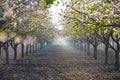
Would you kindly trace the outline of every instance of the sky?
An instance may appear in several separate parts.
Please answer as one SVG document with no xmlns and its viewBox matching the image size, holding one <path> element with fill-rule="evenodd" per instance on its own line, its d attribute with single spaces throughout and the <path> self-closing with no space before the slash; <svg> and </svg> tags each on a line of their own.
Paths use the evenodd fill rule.
<svg viewBox="0 0 120 80">
<path fill-rule="evenodd" d="M 62 16 L 61 16 L 58 14 L 63 12 L 60 10 L 63 10 L 64 11 L 66 7 L 64 7 L 66 6 L 62 4 L 64 3 L 60 0 L 56 0 L 60 2 L 59 3 L 58 5 L 53 4 L 50 8 L 50 13 L 52 14 L 51 19 L 52 17 L 52 22 L 55 28 L 58 28 L 56 29 L 60 30 L 64 29 L 64 25 L 62 25 L 63 23 Z M 65 1 L 69 1 L 67 0 L 62 0 Z"/>
<path fill-rule="evenodd" d="M 56 0 L 60 2 L 59 3 L 57 6 L 54 4 L 50 7 L 50 14 L 52 14 L 51 19 L 52 23 L 56 29 L 61 30 L 65 29 L 64 28 L 64 23 L 62 19 L 63 17 L 58 14 L 60 13 L 61 15 L 62 11 L 64 11 L 66 8 L 66 6 L 62 4 L 64 3 L 60 0 Z M 54 40 L 54 45 L 67 45 L 67 44 L 66 40 L 62 37 L 63 38 L 59 37 L 57 37 L 59 38 Z M 67 0 L 63 0 L 65 4 L 65 1 L 69 1 Z"/>
</svg>

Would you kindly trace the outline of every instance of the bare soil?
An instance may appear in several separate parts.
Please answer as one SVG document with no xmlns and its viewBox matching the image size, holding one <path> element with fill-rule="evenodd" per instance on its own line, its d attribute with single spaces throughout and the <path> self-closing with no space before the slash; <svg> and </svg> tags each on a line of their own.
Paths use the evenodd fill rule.
<svg viewBox="0 0 120 80">
<path fill-rule="evenodd" d="M 10 65 L 1 64 L 0 69 L 0 80 L 120 80 L 120 72 L 118 71 L 114 71 L 114 65 L 112 64 L 107 64 L 109 65 L 104 64 L 103 56 L 100 57 L 103 57 L 97 60 L 94 60 L 91 56 L 87 56 L 87 54 L 75 49 L 68 46 L 61 46 L 55 45 L 48 48 L 46 48 L 38 52 L 30 54 L 23 59 L 11 60 L 11 61 Z"/>
</svg>

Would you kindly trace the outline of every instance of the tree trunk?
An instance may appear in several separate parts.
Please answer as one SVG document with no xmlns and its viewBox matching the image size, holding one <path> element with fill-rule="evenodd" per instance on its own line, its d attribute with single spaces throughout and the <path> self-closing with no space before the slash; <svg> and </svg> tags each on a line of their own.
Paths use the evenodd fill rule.
<svg viewBox="0 0 120 80">
<path fill-rule="evenodd" d="M 86 52 L 86 42 L 84 42 L 84 52 Z"/>
<path fill-rule="evenodd" d="M 35 49 L 36 48 L 35 50 L 37 51 L 37 47 L 38 49 L 37 44 L 36 42 L 35 47 L 36 45 Z"/>
<path fill-rule="evenodd" d="M 29 45 L 30 47 L 29 53 L 31 54 L 32 52 L 32 48 L 31 44 Z"/>
<path fill-rule="evenodd" d="M 94 54 L 93 55 L 95 60 L 97 60 L 97 46 L 94 46 Z"/>
<path fill-rule="evenodd" d="M 0 43 L 0 57 L 1 55 L 2 47 L 2 43 Z"/>
<path fill-rule="evenodd" d="M 43 42 L 41 40 L 40 45 L 41 43 L 41 50 L 43 47 Z"/>
<path fill-rule="evenodd" d="M 5 45 L 4 43 L 4 47 L 6 54 L 6 64 L 9 64 L 9 52 L 8 47 L 8 43 L 6 43 Z"/>
<path fill-rule="evenodd" d="M 6 63 L 9 64 L 9 53 L 8 48 L 5 49 L 6 53 Z"/>
<path fill-rule="evenodd" d="M 21 56 L 23 59 L 24 57 L 24 44 L 22 44 L 21 47 L 21 53 L 22 51 Z"/>
<path fill-rule="evenodd" d="M 91 43 L 87 42 L 87 53 L 89 57 L 90 51 L 90 44 Z"/>
<path fill-rule="evenodd" d="M 34 44 L 32 45 L 33 47 L 33 53 L 35 51 Z"/>
<path fill-rule="evenodd" d="M 29 45 L 26 45 L 26 57 L 28 54 Z"/>
<path fill-rule="evenodd" d="M 115 70 L 118 71 L 119 71 L 119 50 L 115 52 Z"/>
<path fill-rule="evenodd" d="M 2 47 L 0 45 L 0 57 L 1 55 Z"/>
<path fill-rule="evenodd" d="M 108 45 L 105 45 L 105 64 L 108 64 Z"/>
<path fill-rule="evenodd" d="M 81 51 L 83 51 L 83 41 L 81 41 L 80 46 Z"/>
<path fill-rule="evenodd" d="M 17 58 L 17 44 L 15 44 L 14 49 L 14 60 L 18 59 Z"/>
</svg>

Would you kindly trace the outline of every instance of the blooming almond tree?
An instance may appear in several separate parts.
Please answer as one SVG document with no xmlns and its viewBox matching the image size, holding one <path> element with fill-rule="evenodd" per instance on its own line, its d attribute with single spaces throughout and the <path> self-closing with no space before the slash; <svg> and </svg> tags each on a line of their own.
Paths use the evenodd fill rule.
<svg viewBox="0 0 120 80">
<path fill-rule="evenodd" d="M 91 29 L 86 33 L 84 33 L 88 35 L 89 33 L 89 36 L 83 36 L 86 37 L 92 37 L 95 36 L 96 39 L 95 40 L 92 38 L 93 41 L 100 39 L 101 39 L 101 40 L 105 45 L 106 46 L 105 51 L 105 61 L 107 64 L 107 59 L 108 47 L 109 47 L 114 50 L 115 54 L 115 69 L 118 70 L 119 70 L 119 61 L 120 45 L 119 43 L 120 39 L 119 37 L 120 33 L 120 29 L 119 31 L 120 26 L 119 24 L 120 18 L 119 20 L 120 12 L 120 1 L 118 0 L 83 0 L 85 1 L 81 0 L 82 1 L 76 0 L 72 0 L 68 3 L 67 7 L 68 7 L 65 12 L 67 14 L 63 16 L 67 19 L 68 22 L 66 23 L 70 23 L 70 21 L 78 21 L 80 26 L 78 27 L 86 27 L 86 25 L 88 29 Z M 112 45 L 111 44 L 111 39 L 115 44 L 116 42 L 116 46 Z M 92 32 L 96 32 L 94 36 L 93 34 L 92 36 L 91 34 Z M 87 29 L 84 28 L 82 29 L 85 29 L 84 31 Z M 82 32 L 81 28 L 80 31 Z M 104 34 L 103 32 L 104 30 Z M 96 35 L 97 35 L 96 37 L 95 35 Z M 91 38 L 90 39 L 91 41 Z"/>
<path fill-rule="evenodd" d="M 37 40 L 36 35 L 37 29 L 38 31 L 42 30 L 41 27 L 42 26 L 46 24 L 47 16 L 45 19 L 45 13 L 43 12 L 46 12 L 45 8 L 42 8 L 41 1 L 37 0 L 17 0 L 19 1 L 13 0 L 2 0 L 0 4 L 0 20 L 1 18 L 0 23 L 0 45 L 1 45 L 0 47 L 6 47 L 4 48 L 6 52 L 6 60 L 8 65 L 9 63 L 9 54 L 8 56 L 9 52 L 8 47 L 10 44 L 14 51 L 14 59 L 18 58 L 17 57 L 17 47 L 20 43 L 22 46 L 22 50 L 21 48 L 22 52 L 21 57 L 24 57 L 24 45 L 29 44 L 34 44 Z M 50 4 L 52 3 L 50 0 L 50 2 L 46 0 L 47 5 L 46 6 L 50 3 Z M 41 13 L 38 15 L 38 12 L 41 12 L 43 13 Z M 28 41 L 28 39 L 30 39 L 31 37 L 31 41 Z M 37 13 L 37 15 L 36 17 L 35 13 Z M 39 19 L 37 18 L 38 17 L 39 17 Z"/>
</svg>

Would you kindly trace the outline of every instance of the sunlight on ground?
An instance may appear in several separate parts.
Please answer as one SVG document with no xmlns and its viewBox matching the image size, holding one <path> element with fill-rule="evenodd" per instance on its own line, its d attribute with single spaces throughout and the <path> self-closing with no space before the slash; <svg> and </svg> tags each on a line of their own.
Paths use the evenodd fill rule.
<svg viewBox="0 0 120 80">
<path fill-rule="evenodd" d="M 66 40 L 66 39 L 60 37 L 56 39 L 54 39 L 53 44 L 54 45 L 68 45 L 67 41 Z"/>
</svg>

